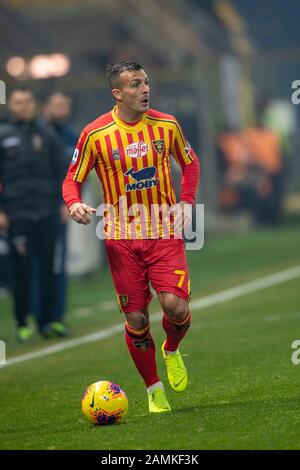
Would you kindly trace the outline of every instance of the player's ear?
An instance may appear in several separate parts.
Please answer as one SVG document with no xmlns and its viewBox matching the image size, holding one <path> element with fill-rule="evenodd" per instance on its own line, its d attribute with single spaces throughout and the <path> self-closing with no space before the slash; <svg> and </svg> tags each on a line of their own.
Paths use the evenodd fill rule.
<svg viewBox="0 0 300 470">
<path fill-rule="evenodd" d="M 115 99 L 115 100 L 120 101 L 121 101 L 121 90 L 119 89 L 112 89 L 112 94 Z"/>
</svg>

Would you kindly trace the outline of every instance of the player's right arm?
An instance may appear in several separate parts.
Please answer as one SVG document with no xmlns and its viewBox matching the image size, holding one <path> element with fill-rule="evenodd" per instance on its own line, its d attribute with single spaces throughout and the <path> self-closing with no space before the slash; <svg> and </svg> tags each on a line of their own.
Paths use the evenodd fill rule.
<svg viewBox="0 0 300 470">
<path fill-rule="evenodd" d="M 64 200 L 69 210 L 71 218 L 78 223 L 86 225 L 91 221 L 89 216 L 97 211 L 97 210 L 82 202 L 81 197 L 81 187 L 82 185 L 93 168 L 95 162 L 88 133 L 84 129 L 80 136 L 74 152 L 74 154 L 65 179 L 62 186 L 62 191 Z"/>
</svg>

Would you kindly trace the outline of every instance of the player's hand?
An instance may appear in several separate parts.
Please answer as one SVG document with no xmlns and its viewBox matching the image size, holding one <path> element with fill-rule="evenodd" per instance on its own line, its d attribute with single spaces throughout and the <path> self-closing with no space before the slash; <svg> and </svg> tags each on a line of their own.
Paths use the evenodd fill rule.
<svg viewBox="0 0 300 470">
<path fill-rule="evenodd" d="M 91 222 L 90 215 L 94 214 L 96 213 L 96 209 L 89 206 L 89 205 L 83 203 L 75 202 L 77 203 L 73 203 L 69 208 L 69 211 L 71 218 L 75 221 L 80 224 L 86 225 L 90 223 Z"/>
<path fill-rule="evenodd" d="M 6 232 L 8 230 L 9 226 L 9 219 L 6 213 L 2 211 L 0 211 L 0 232 Z"/>
<path fill-rule="evenodd" d="M 182 202 L 178 203 L 175 211 L 174 228 L 175 233 L 182 233 L 183 228 L 186 231 L 189 227 L 191 225 L 192 219 L 192 205 L 184 201 L 180 201 Z"/>
<path fill-rule="evenodd" d="M 66 205 L 64 203 L 60 208 L 60 213 L 61 223 L 66 224 L 68 222 L 69 218 L 69 211 Z"/>
</svg>

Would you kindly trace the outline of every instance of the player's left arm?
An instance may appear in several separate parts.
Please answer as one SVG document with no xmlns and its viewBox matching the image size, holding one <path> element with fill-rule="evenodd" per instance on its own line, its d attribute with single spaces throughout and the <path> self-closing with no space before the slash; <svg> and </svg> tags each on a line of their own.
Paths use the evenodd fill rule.
<svg viewBox="0 0 300 470">
<path fill-rule="evenodd" d="M 192 206 L 195 204 L 196 196 L 199 184 L 200 174 L 200 164 L 198 158 L 185 137 L 179 123 L 175 120 L 173 131 L 173 137 L 170 149 L 171 154 L 180 166 L 182 171 L 180 200 L 178 212 L 175 217 L 174 227 L 176 231 L 182 229 L 182 211 L 184 216 L 183 221 L 184 227 L 186 228 L 190 225 L 191 221 Z"/>
<path fill-rule="evenodd" d="M 194 206 L 199 183 L 200 171 L 200 164 L 197 156 L 185 137 L 181 128 L 178 122 L 174 120 L 173 131 L 173 137 L 170 149 L 171 154 L 180 166 L 182 171 L 181 185 L 180 202 L 185 202 Z"/>
</svg>

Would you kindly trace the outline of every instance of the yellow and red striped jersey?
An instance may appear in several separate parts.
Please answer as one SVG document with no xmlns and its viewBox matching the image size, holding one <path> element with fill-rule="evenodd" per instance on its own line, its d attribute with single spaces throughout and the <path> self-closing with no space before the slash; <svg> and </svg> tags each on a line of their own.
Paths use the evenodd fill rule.
<svg viewBox="0 0 300 470">
<path fill-rule="evenodd" d="M 171 176 L 170 161 L 171 155 L 178 162 L 182 169 L 198 159 L 184 136 L 181 128 L 175 117 L 152 109 L 148 110 L 138 122 L 132 123 L 127 123 L 119 119 L 115 108 L 110 112 L 103 115 L 85 127 L 80 136 L 66 180 L 71 178 L 78 183 L 84 183 L 91 170 L 95 169 L 102 186 L 104 203 L 109 207 L 113 208 L 112 212 L 107 214 L 107 238 L 160 238 L 164 229 L 161 217 L 159 223 L 154 226 L 151 217 L 151 210 L 155 212 L 159 206 L 166 206 L 170 207 L 177 203 Z M 140 218 L 136 217 L 135 207 L 145 208 L 144 212 L 140 211 Z M 129 217 L 123 217 L 123 208 Z M 130 222 L 135 219 L 135 226 Z"/>
</svg>

